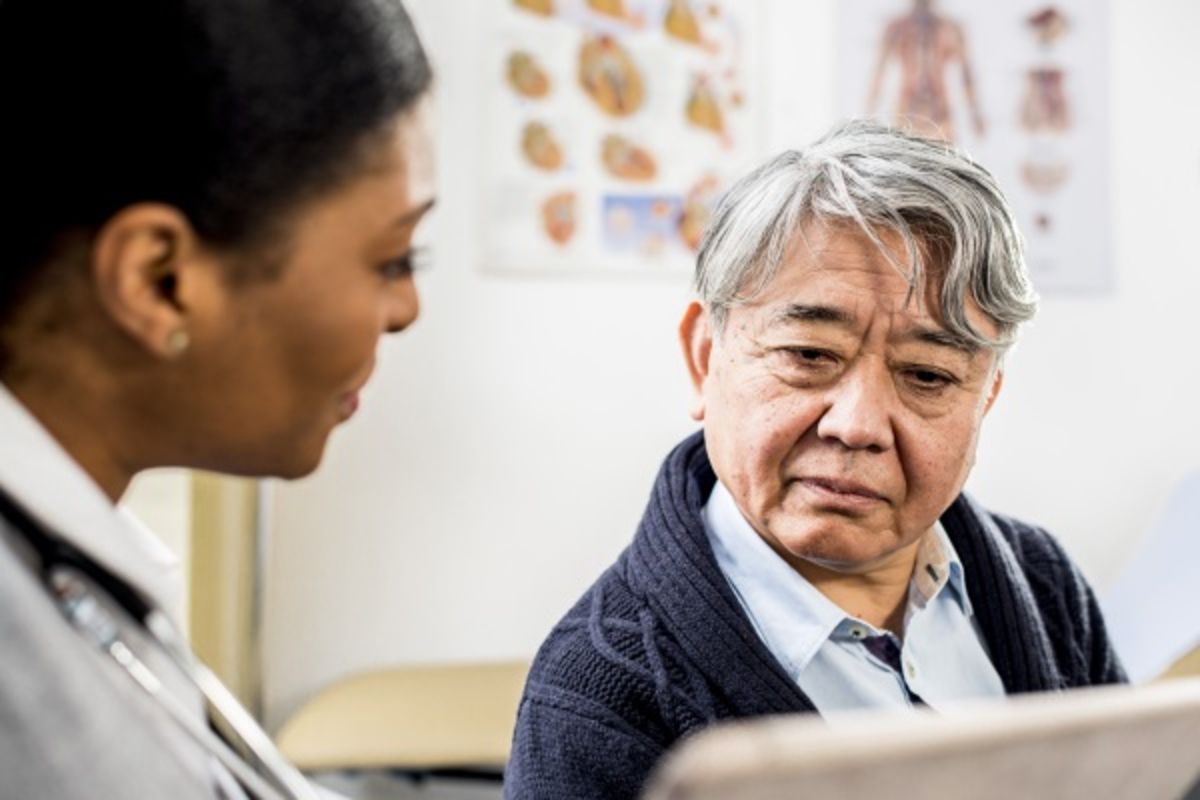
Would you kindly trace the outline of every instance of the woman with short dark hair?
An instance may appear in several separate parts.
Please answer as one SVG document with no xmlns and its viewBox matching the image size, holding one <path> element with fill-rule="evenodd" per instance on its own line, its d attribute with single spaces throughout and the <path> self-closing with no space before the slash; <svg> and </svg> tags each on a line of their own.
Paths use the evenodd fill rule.
<svg viewBox="0 0 1200 800">
<path fill-rule="evenodd" d="M 177 638 L 168 621 L 169 587 L 149 545 L 114 507 L 135 473 L 158 466 L 186 466 L 242 475 L 301 476 L 316 468 L 331 430 L 354 413 L 381 334 L 402 330 L 418 316 L 418 298 L 412 280 L 414 229 L 433 202 L 432 157 L 424 99 L 431 81 L 430 67 L 408 16 L 397 0 L 0 0 L 0 172 L 6 218 L 0 248 L 0 637 L 0 770 L 8 797 L 306 797 L 312 791 Z M 225 719 L 214 735 L 205 712 Z"/>
</svg>

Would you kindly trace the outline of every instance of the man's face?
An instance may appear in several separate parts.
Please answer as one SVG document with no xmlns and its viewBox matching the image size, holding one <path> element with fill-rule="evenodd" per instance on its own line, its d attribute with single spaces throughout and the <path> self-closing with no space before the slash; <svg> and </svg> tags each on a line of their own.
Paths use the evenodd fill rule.
<svg viewBox="0 0 1200 800">
<path fill-rule="evenodd" d="M 696 389 L 695 417 L 704 421 L 707 447 L 714 470 L 752 526 L 783 557 L 799 567 L 806 563 L 841 572 L 865 573 L 884 567 L 911 549 L 959 493 L 973 463 L 980 424 L 1000 385 L 996 353 L 961 344 L 929 312 L 928 303 L 907 302 L 907 282 L 859 229 L 845 226 L 808 224 L 794 241 L 776 277 L 755 301 L 729 310 L 724 331 L 715 337 L 706 311 L 697 304 L 690 307 L 680 329 Z M 967 312 L 976 330 L 993 337 L 997 328 L 971 303 Z M 897 235 L 884 232 L 881 237 L 898 253 L 904 252 Z"/>
</svg>

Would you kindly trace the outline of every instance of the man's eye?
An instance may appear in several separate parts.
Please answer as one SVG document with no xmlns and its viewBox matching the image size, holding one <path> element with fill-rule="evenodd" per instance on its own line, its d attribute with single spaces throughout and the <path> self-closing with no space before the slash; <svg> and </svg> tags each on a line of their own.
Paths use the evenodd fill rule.
<svg viewBox="0 0 1200 800">
<path fill-rule="evenodd" d="M 910 384 L 919 389 L 927 391 L 942 389 L 957 382 L 950 376 L 940 372 L 928 369 L 914 368 L 906 371 L 906 376 Z"/>
<path fill-rule="evenodd" d="M 824 349 L 812 347 L 793 346 L 780 348 L 781 353 L 785 359 L 785 369 L 791 370 L 798 375 L 803 375 L 806 379 L 821 378 L 829 378 L 836 374 L 841 362 L 836 354 Z"/>
<path fill-rule="evenodd" d="M 834 363 L 836 359 L 828 352 L 817 348 L 795 347 L 785 348 L 793 360 L 802 365 L 808 366 L 819 365 L 825 365 Z"/>
</svg>

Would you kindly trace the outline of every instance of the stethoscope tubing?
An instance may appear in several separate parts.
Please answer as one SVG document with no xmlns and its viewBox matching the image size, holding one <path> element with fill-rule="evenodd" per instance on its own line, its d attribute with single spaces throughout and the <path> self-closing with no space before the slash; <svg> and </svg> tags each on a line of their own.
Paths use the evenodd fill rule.
<svg viewBox="0 0 1200 800">
<path fill-rule="evenodd" d="M 270 739 L 219 679 L 190 653 L 165 613 L 142 600 L 135 592 L 74 547 L 44 531 L 0 489 L 0 517 L 6 517 L 40 557 L 43 583 L 65 620 L 86 641 L 113 660 L 136 685 L 157 703 L 183 732 L 224 767 L 247 790 L 260 800 L 320 800 L 320 795 L 280 754 Z M 173 662 L 259 766 L 266 777 L 169 691 L 151 669 L 121 637 L 121 626 L 112 617 L 112 611 L 97 599 L 97 593 L 102 591 L 132 624 L 140 625 Z"/>
<path fill-rule="evenodd" d="M 198 745 L 221 763 L 244 787 L 261 800 L 316 800 L 316 794 L 308 787 L 289 786 L 275 765 L 267 763 L 244 736 L 245 720 L 227 720 L 279 786 L 272 785 L 164 687 L 162 682 L 121 637 L 116 622 L 105 618 L 109 612 L 98 603 L 87 583 L 66 568 L 58 567 L 49 571 L 49 587 L 64 617 L 85 640 L 107 655 L 148 695 L 164 710 L 174 723 Z M 144 627 L 206 700 L 225 717 L 228 702 L 218 702 L 210 695 L 211 683 L 221 684 L 213 675 L 211 682 L 201 679 L 195 665 L 180 657 L 179 648 L 162 634 L 163 626 L 168 624 L 159 611 L 151 611 L 147 616 Z M 231 696 L 222 699 L 241 707 Z M 250 729 L 260 732 L 256 724 Z"/>
</svg>

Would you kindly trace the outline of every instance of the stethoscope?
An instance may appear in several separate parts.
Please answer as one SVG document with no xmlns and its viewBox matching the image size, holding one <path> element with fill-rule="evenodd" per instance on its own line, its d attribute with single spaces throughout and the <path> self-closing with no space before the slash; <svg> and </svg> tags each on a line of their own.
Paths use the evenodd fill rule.
<svg viewBox="0 0 1200 800">
<path fill-rule="evenodd" d="M 0 515 L 9 521 L 34 550 L 43 583 L 65 619 L 88 642 L 110 658 L 167 713 L 176 725 L 217 761 L 253 796 L 262 800 L 319 800 L 319 794 L 280 754 L 268 736 L 217 677 L 193 655 L 167 615 L 144 599 L 136 590 L 65 541 L 48 533 L 0 490 Z M 225 739 L 207 726 L 196 714 L 173 695 L 126 641 L 118 615 L 127 617 L 125 621 L 142 627 L 204 699 L 214 723 L 219 726 Z"/>
</svg>

